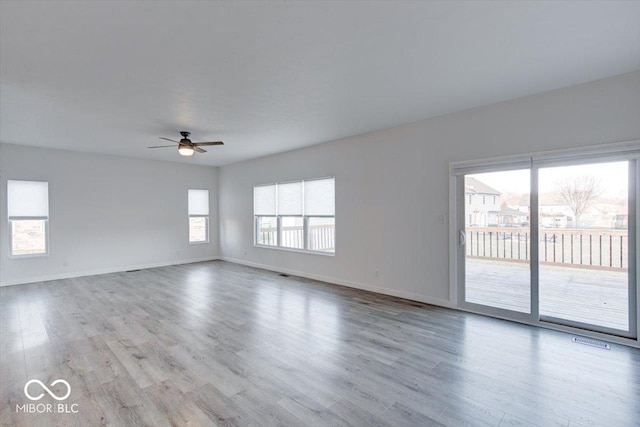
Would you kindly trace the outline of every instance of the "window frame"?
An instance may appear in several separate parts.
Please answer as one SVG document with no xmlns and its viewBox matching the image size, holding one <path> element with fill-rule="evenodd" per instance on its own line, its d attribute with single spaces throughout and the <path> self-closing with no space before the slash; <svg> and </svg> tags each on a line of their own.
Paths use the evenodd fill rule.
<svg viewBox="0 0 640 427">
<path fill-rule="evenodd" d="M 254 215 L 254 247 L 273 248 L 279 248 L 279 240 L 280 218 L 276 215 Z M 260 218 L 276 218 L 276 229 L 275 238 L 276 244 L 274 245 L 258 244 L 258 236 L 259 228 L 258 224 Z"/>
<path fill-rule="evenodd" d="M 207 188 L 187 188 L 187 215 L 188 219 L 187 230 L 187 240 L 189 245 L 210 244 L 210 205 L 209 201 L 210 195 L 210 190 Z M 191 241 L 191 218 L 205 218 L 205 241 Z M 191 197 L 192 191 L 194 195 L 200 192 L 206 192 L 206 214 L 203 213 L 191 214 L 192 207 L 191 203 L 192 199 Z M 195 206 L 194 205 L 194 210 L 199 211 Z M 198 201 L 194 199 L 194 203 Z"/>
<path fill-rule="evenodd" d="M 334 243 L 334 251 L 330 252 L 319 250 L 307 249 L 309 252 L 328 255 L 332 255 L 335 254 L 335 239 L 336 241 L 335 232 L 335 215 L 332 216 L 328 215 L 309 215 L 304 217 L 304 221 L 305 233 L 304 238 L 305 244 L 305 248 L 310 248 L 310 240 L 311 234 L 309 233 L 310 221 L 308 221 L 312 218 L 333 218 L 334 222 L 334 237 L 333 235 Z"/>
<path fill-rule="evenodd" d="M 188 215 L 189 220 L 188 225 L 188 242 L 190 245 L 205 244 L 210 243 L 209 226 L 209 215 Z M 206 237 L 204 241 L 191 241 L 191 218 L 205 218 L 205 237 Z"/>
<path fill-rule="evenodd" d="M 275 183 L 261 184 L 254 185 L 253 188 L 254 207 L 255 205 L 255 188 L 265 186 L 272 185 L 276 185 L 276 213 L 272 215 L 263 215 L 265 214 L 256 215 L 254 208 L 253 221 L 254 230 L 253 235 L 254 247 L 259 248 L 305 253 L 329 256 L 335 256 L 336 250 L 335 215 L 307 215 L 304 211 L 304 198 L 305 194 L 304 183 L 310 181 L 327 180 L 334 179 L 334 206 L 335 204 L 335 176 L 329 176 L 327 177 L 279 182 Z M 334 250 L 331 252 L 310 249 L 309 218 L 333 218 L 334 222 Z M 303 211 L 301 215 L 293 215 L 287 214 L 281 215 L 277 212 L 278 190 L 278 185 L 291 183 L 302 182 Z M 303 222 L 303 248 L 295 248 L 283 246 L 281 237 L 282 229 L 282 218 L 289 217 L 302 218 Z M 260 217 L 272 218 L 276 218 L 277 223 L 276 238 L 276 245 L 267 245 L 258 243 L 258 237 L 259 229 L 258 225 Z"/>
<path fill-rule="evenodd" d="M 15 217 L 8 217 L 9 237 L 9 252 L 8 257 L 11 259 L 32 258 L 41 257 L 45 257 L 49 255 L 49 217 L 35 217 L 23 216 Z M 14 254 L 13 247 L 13 221 L 43 221 L 45 229 L 44 233 L 45 235 L 45 251 L 41 253 L 27 254 Z"/>
<path fill-rule="evenodd" d="M 8 236 L 9 243 L 8 254 L 8 259 L 18 259 L 44 257 L 48 257 L 50 252 L 49 231 L 49 181 L 42 181 L 26 179 L 8 179 L 6 183 L 7 197 L 7 214 Z M 10 215 L 11 211 L 9 204 L 9 200 L 10 186 L 12 182 L 16 182 L 46 184 L 46 216 L 42 215 Z M 14 221 L 44 221 L 44 231 L 45 247 L 44 252 L 28 254 L 15 254 L 13 246 L 13 231 Z"/>
<path fill-rule="evenodd" d="M 295 250 L 308 250 L 308 229 L 307 231 L 308 222 L 307 217 L 303 215 L 277 215 L 278 222 L 277 227 L 277 247 L 280 247 L 284 249 Z M 303 234 L 302 239 L 303 247 L 301 248 L 294 247 L 288 246 L 284 246 L 283 242 L 284 240 L 282 236 L 283 232 L 283 227 L 282 223 L 284 218 L 297 218 L 302 219 L 302 230 Z"/>
</svg>

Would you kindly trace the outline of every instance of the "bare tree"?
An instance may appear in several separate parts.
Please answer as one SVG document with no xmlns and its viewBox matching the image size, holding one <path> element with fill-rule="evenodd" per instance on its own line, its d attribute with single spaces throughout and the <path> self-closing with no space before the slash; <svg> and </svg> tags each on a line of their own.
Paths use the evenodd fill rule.
<svg viewBox="0 0 640 427">
<path fill-rule="evenodd" d="M 579 218 L 591 204 L 603 191 L 600 179 L 594 175 L 588 174 L 582 174 L 563 178 L 557 184 L 557 192 L 567 204 L 574 214 L 576 227 L 579 227 Z"/>
</svg>

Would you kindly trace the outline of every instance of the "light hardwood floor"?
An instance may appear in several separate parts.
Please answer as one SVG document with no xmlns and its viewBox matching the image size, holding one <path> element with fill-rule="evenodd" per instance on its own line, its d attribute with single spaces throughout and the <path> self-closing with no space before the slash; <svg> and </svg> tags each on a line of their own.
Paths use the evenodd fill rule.
<svg viewBox="0 0 640 427">
<path fill-rule="evenodd" d="M 348 425 L 415 426 L 443 425 L 498 426 L 634 426 L 640 419 L 640 350 L 614 345 L 610 351 L 572 343 L 570 335 L 308 280 L 217 261 L 0 288 L 1 425 L 32 426 L 171 426 L 272 426 L 344 426 Z M 46 394 L 40 401 L 30 402 L 22 391 L 27 380 L 38 379 L 47 385 L 59 378 L 71 383 L 71 395 L 64 403 L 77 406 L 76 414 L 18 413 L 15 406 L 29 403 L 58 403 Z M 44 392 L 36 383 L 29 388 L 31 396 Z M 57 395 L 64 395 L 65 386 L 51 387 Z"/>
</svg>

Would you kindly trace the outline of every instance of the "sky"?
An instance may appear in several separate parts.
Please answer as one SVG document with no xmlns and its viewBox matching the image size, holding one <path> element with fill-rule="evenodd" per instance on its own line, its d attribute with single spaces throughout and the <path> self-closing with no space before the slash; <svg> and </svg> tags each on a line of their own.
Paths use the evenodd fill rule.
<svg viewBox="0 0 640 427">
<path fill-rule="evenodd" d="M 540 168 L 539 173 L 539 193 L 553 192 L 558 181 L 565 177 L 588 174 L 592 174 L 599 178 L 603 189 L 603 197 L 625 197 L 628 193 L 628 161 L 600 163 L 595 164 L 546 168 Z M 530 174 L 529 170 L 508 171 L 476 174 L 470 175 L 503 193 L 513 193 L 522 194 L 529 193 L 530 189 L 529 180 Z"/>
</svg>

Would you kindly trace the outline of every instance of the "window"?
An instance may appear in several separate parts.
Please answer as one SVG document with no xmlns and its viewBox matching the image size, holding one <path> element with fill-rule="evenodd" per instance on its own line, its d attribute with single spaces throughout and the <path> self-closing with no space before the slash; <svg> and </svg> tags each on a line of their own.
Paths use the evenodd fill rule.
<svg viewBox="0 0 640 427">
<path fill-rule="evenodd" d="M 189 226 L 189 243 L 209 243 L 209 190 L 189 189 L 188 192 L 188 204 Z"/>
<path fill-rule="evenodd" d="M 272 246 L 278 246 L 278 224 L 276 206 L 277 203 L 276 198 L 276 184 L 254 187 L 254 213 L 256 224 L 255 232 L 256 230 L 255 241 L 257 245 Z"/>
<path fill-rule="evenodd" d="M 267 217 L 261 216 L 256 218 L 256 244 L 260 245 L 269 246 L 278 246 L 277 223 L 277 217 Z"/>
<path fill-rule="evenodd" d="M 303 202 L 303 181 L 280 184 L 277 185 L 277 210 L 280 217 L 279 238 L 280 246 L 288 248 L 299 249 L 305 249 L 304 238 Z"/>
<path fill-rule="evenodd" d="M 283 247 L 298 249 L 304 249 L 304 222 L 303 217 L 297 217 L 283 216 L 281 219 L 281 224 L 279 237 L 280 245 Z"/>
<path fill-rule="evenodd" d="M 42 256 L 48 254 L 48 218 L 49 214 L 48 197 L 48 182 L 9 180 L 7 184 L 7 197 L 10 243 L 10 257 Z"/>
<path fill-rule="evenodd" d="M 255 244 L 259 246 L 275 247 L 316 252 L 335 253 L 335 178 L 327 178 L 256 186 L 254 192 Z"/>
</svg>

